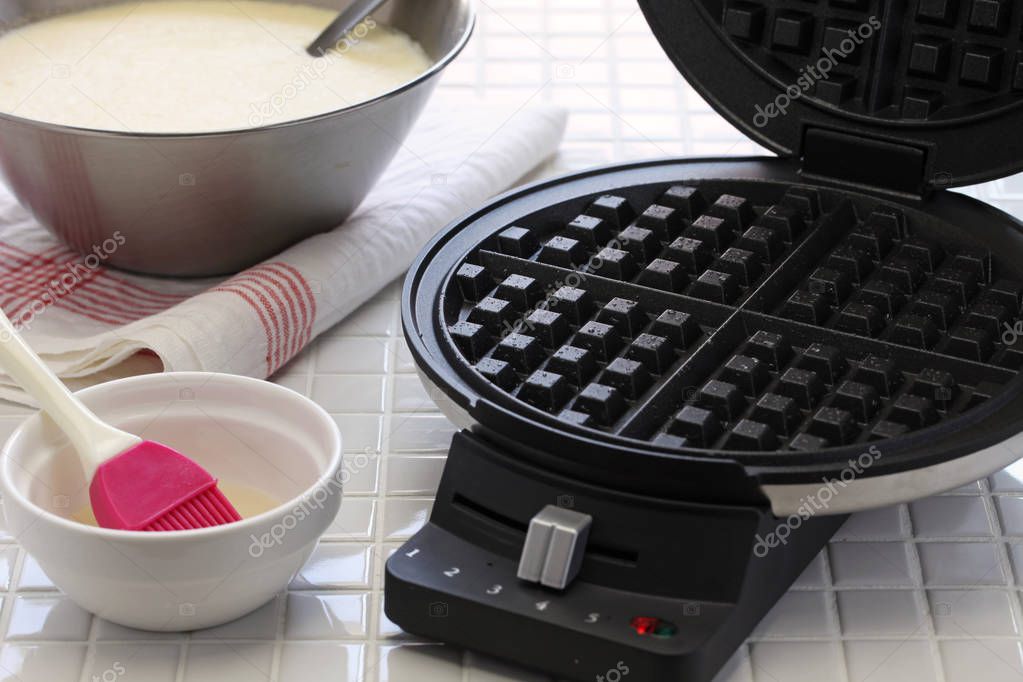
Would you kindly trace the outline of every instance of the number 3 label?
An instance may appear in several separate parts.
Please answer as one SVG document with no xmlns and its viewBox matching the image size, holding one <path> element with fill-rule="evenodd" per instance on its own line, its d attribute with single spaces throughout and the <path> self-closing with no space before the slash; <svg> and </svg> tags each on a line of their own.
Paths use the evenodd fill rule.
<svg viewBox="0 0 1023 682">
<path fill-rule="evenodd" d="M 503 585 L 497 584 L 487 589 L 487 595 L 497 595 L 501 594 L 503 590 Z"/>
</svg>

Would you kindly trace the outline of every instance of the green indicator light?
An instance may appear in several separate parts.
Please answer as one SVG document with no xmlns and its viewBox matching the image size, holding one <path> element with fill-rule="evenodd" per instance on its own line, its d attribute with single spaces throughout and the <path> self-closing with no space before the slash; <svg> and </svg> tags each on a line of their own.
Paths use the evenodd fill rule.
<svg viewBox="0 0 1023 682">
<path fill-rule="evenodd" d="M 664 621 L 660 621 L 655 629 L 653 633 L 655 637 L 662 638 L 669 638 L 675 636 L 677 633 L 677 628 L 674 624 Z"/>
</svg>

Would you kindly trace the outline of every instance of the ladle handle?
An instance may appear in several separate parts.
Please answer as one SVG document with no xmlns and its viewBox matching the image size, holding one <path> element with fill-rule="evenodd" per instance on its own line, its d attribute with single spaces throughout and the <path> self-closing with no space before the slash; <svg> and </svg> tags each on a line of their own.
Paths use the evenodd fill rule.
<svg viewBox="0 0 1023 682">
<path fill-rule="evenodd" d="M 307 52 L 314 57 L 320 57 L 326 52 L 338 46 L 341 40 L 360 23 L 388 0 L 356 0 L 343 10 L 338 16 L 312 44 L 307 48 Z"/>
</svg>

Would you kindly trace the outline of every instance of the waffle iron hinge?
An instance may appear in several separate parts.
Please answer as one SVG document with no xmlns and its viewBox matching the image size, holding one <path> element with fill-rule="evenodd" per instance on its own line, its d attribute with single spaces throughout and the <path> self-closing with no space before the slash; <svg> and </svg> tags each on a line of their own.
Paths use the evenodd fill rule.
<svg viewBox="0 0 1023 682">
<path fill-rule="evenodd" d="M 925 146 L 907 144 L 903 141 L 871 137 L 859 133 L 807 125 L 804 129 L 800 154 L 802 164 L 801 175 L 808 179 L 867 189 L 879 193 L 895 195 L 920 201 L 934 187 L 949 186 L 951 179 L 933 167 L 934 153 Z"/>
</svg>

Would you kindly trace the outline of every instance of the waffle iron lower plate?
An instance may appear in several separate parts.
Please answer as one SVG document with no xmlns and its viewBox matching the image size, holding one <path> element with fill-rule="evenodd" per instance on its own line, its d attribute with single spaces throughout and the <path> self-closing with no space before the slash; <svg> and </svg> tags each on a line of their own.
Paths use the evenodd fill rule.
<svg viewBox="0 0 1023 682">
<path fill-rule="evenodd" d="M 1023 300 L 1023 233 L 1014 218 L 964 196 L 940 190 L 924 201 L 808 183 L 786 159 L 654 161 L 593 171 L 515 191 L 450 227 L 426 249 L 406 280 L 402 318 L 412 354 L 437 403 L 466 430 L 455 436 L 430 523 L 388 561 L 386 612 L 408 631 L 516 660 L 558 676 L 585 681 L 626 665 L 638 679 L 708 681 L 843 521 L 841 514 L 952 489 L 1017 460 L 1021 446 L 1023 342 L 1016 329 Z M 518 579 L 517 568 L 531 520 L 546 505 L 566 506 L 593 519 L 578 578 L 565 590 L 553 590 Z"/>
<path fill-rule="evenodd" d="M 508 195 L 447 231 L 425 253 L 410 277 L 404 322 L 421 372 L 471 421 L 542 450 L 545 465 L 593 481 L 696 498 L 730 499 L 735 463 L 762 485 L 800 484 L 835 475 L 872 445 L 883 453 L 863 478 L 885 488 L 885 475 L 907 474 L 985 452 L 978 466 L 992 471 L 1018 457 L 1008 450 L 988 451 L 1017 435 L 1023 415 L 1018 372 L 1023 363 L 1023 340 L 1014 332 L 1023 299 L 1023 234 L 1014 218 L 961 195 L 940 191 L 927 202 L 911 202 L 802 183 L 786 160 L 654 162 L 586 173 Z M 913 497 L 957 486 L 984 474 L 961 459 L 958 478 L 934 482 L 935 490 L 902 489 Z M 848 508 L 895 502 L 882 492 Z M 721 486 L 701 475 L 695 487 L 691 473 L 719 471 Z"/>
</svg>

